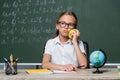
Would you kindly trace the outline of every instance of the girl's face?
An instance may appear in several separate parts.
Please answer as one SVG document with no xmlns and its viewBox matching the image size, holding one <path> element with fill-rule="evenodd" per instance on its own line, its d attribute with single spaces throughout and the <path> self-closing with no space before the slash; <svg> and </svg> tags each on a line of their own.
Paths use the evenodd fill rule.
<svg viewBox="0 0 120 80">
<path fill-rule="evenodd" d="M 57 24 L 56 25 L 56 29 L 59 30 L 59 36 L 66 37 L 68 38 L 68 34 L 69 30 L 76 28 L 75 27 L 75 23 L 76 21 L 74 17 L 70 15 L 63 15 L 59 20 Z"/>
</svg>

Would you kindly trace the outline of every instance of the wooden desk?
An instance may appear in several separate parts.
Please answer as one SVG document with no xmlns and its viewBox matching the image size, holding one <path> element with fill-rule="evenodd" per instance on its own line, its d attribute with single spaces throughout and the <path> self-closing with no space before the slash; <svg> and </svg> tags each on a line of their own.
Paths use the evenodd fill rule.
<svg viewBox="0 0 120 80">
<path fill-rule="evenodd" d="M 25 70 L 18 70 L 18 74 L 16 75 L 5 75 L 3 70 L 0 70 L 0 80 L 120 80 L 120 75 L 118 75 L 118 73 L 117 68 L 101 68 L 103 69 L 99 69 L 103 71 L 103 73 L 101 74 L 93 74 L 92 72 L 96 70 L 94 69 L 87 69 L 83 70 L 79 69 L 76 73 L 70 74 L 42 74 L 34 75 L 30 75 L 25 72 Z"/>
</svg>

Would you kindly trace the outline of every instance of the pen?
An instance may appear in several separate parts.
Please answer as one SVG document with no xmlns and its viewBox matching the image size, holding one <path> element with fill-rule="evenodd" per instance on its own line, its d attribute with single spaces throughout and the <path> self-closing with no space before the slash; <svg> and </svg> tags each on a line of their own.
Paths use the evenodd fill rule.
<svg viewBox="0 0 120 80">
<path fill-rule="evenodd" d="M 16 61 L 17 62 L 19 58 L 16 58 L 15 62 Z"/>
<path fill-rule="evenodd" d="M 8 62 L 6 63 L 11 67 L 10 63 L 8 61 L 5 57 L 2 58 L 6 61 L 4 62 Z"/>
</svg>

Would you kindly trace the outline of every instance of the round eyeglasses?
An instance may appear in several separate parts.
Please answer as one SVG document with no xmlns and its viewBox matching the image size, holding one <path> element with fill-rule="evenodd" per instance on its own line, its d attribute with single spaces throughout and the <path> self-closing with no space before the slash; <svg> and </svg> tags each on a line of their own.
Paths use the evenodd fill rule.
<svg viewBox="0 0 120 80">
<path fill-rule="evenodd" d="M 75 26 L 75 24 L 71 23 L 61 22 L 63 21 L 57 23 L 63 28 L 65 28 L 67 26 L 69 28 L 74 28 Z"/>
</svg>

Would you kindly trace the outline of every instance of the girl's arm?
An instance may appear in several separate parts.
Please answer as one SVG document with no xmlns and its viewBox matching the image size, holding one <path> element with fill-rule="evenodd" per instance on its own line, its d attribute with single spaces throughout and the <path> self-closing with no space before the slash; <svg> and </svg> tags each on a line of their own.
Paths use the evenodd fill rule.
<svg viewBox="0 0 120 80">
<path fill-rule="evenodd" d="M 79 46 L 78 40 L 80 36 L 80 33 L 76 28 L 76 32 L 72 33 L 73 37 L 72 42 L 74 46 L 76 52 L 77 58 L 80 68 L 86 68 L 87 66 L 87 59 L 84 53 L 83 54 Z"/>
<path fill-rule="evenodd" d="M 71 64 L 63 65 L 54 64 L 50 62 L 51 57 L 50 56 L 49 54 L 45 54 L 43 55 L 42 68 L 44 68 L 52 70 L 57 70 L 70 71 L 75 70 L 76 72 L 77 68 L 77 67 Z"/>
</svg>

